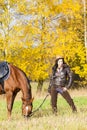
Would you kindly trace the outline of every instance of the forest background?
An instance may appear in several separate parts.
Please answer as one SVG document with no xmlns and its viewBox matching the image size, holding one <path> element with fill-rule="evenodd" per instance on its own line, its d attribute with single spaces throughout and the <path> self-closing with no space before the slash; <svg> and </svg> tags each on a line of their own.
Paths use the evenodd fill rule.
<svg viewBox="0 0 87 130">
<path fill-rule="evenodd" d="M 65 60 L 70 66 L 75 76 L 75 79 L 80 80 L 75 82 L 74 83 L 74 87 L 85 87 L 87 84 L 87 4 L 86 0 L 21 0 L 0 0 L 0 57 L 1 61 L 4 60 L 12 63 L 20 68 L 27 74 L 31 81 L 35 81 L 38 82 L 37 90 L 40 91 L 42 90 L 43 82 L 49 79 L 49 78 L 51 74 L 51 70 L 54 63 L 55 58 L 58 54 L 64 56 Z"/>
</svg>

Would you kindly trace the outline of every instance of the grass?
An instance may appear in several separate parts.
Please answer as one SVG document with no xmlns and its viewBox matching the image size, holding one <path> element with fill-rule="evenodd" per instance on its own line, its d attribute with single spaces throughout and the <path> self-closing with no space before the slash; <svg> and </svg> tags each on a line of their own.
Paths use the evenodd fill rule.
<svg viewBox="0 0 87 130">
<path fill-rule="evenodd" d="M 86 92 L 83 88 L 82 90 L 75 90 L 71 91 L 70 89 L 70 95 L 72 96 L 76 106 L 77 106 L 78 114 L 72 113 L 71 109 L 65 100 L 59 95 L 58 100 L 58 114 L 56 117 L 52 112 L 52 111 L 50 103 L 50 96 L 48 97 L 40 109 L 31 117 L 28 120 L 24 119 L 22 115 L 21 114 L 21 105 L 22 107 L 21 100 L 21 94 L 19 93 L 16 99 L 13 107 L 12 116 L 11 120 L 8 120 L 7 117 L 6 99 L 4 96 L 1 96 L 0 99 L 0 130 L 37 130 L 35 129 L 40 130 L 87 130 L 87 99 Z M 36 84 L 32 84 L 32 89 L 34 97 L 35 98 L 33 104 L 33 110 L 34 110 L 39 107 L 39 106 L 42 102 L 46 95 L 46 90 L 45 88 L 41 95 L 38 95 L 36 92 Z"/>
</svg>

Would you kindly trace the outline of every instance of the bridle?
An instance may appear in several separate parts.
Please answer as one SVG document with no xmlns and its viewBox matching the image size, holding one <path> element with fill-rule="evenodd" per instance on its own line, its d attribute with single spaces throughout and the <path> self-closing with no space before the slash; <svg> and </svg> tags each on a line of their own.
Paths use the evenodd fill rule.
<svg viewBox="0 0 87 130">
<path fill-rule="evenodd" d="M 32 106 L 32 102 L 29 102 L 29 100 L 31 100 L 30 98 L 22 98 L 23 104 L 25 105 L 25 107 Z M 26 102 L 29 102 L 27 105 Z M 26 104 L 26 105 L 25 105 Z"/>
<path fill-rule="evenodd" d="M 22 96 L 22 99 L 24 107 L 22 107 L 22 109 L 26 109 L 26 114 L 23 116 L 26 118 L 30 116 L 28 115 L 27 114 L 28 111 L 29 107 L 28 109 L 29 106 L 32 107 L 32 102 L 28 101 L 32 99 L 28 98 L 23 98 Z M 32 113 L 32 112 L 31 111 L 31 113 Z"/>
</svg>

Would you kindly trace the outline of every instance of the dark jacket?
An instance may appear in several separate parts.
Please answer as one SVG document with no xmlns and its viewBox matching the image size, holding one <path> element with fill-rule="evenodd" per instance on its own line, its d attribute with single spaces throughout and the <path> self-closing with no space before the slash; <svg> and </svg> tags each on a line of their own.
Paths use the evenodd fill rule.
<svg viewBox="0 0 87 130">
<path fill-rule="evenodd" d="M 63 68 L 62 70 L 58 72 L 57 69 L 54 73 L 54 68 L 52 74 L 50 81 L 50 83 L 49 87 L 56 85 L 58 86 L 65 87 L 65 85 L 68 89 L 71 85 L 72 83 L 72 72 L 71 72 L 69 67 L 66 63 L 65 65 L 64 63 Z"/>
</svg>

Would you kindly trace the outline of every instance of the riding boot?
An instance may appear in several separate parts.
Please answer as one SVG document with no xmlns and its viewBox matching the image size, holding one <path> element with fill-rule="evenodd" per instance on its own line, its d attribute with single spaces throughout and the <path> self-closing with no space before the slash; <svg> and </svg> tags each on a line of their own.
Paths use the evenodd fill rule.
<svg viewBox="0 0 87 130">
<path fill-rule="evenodd" d="M 52 109 L 54 114 L 57 114 L 57 92 L 55 87 L 52 87 L 51 90 L 51 101 Z"/>
<path fill-rule="evenodd" d="M 68 92 L 69 91 L 66 91 L 61 94 L 65 99 L 68 103 L 72 109 L 73 112 L 77 112 L 76 106 L 75 105 L 73 101 L 73 100 Z"/>
<path fill-rule="evenodd" d="M 77 109 L 75 105 L 74 104 L 73 99 L 71 99 L 71 101 L 70 105 L 72 109 L 72 112 L 77 112 Z"/>
<path fill-rule="evenodd" d="M 53 114 L 57 115 L 57 108 L 55 107 L 53 107 Z"/>
</svg>

